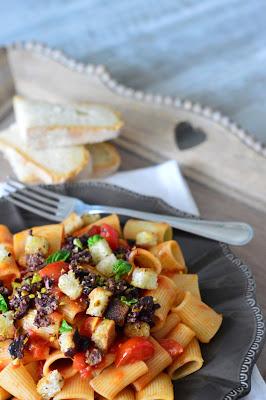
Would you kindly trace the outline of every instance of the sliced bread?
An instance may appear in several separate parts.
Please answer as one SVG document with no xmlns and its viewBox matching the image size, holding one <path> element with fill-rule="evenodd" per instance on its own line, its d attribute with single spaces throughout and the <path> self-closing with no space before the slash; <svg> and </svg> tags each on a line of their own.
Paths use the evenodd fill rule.
<svg viewBox="0 0 266 400">
<path fill-rule="evenodd" d="M 120 155 L 115 147 L 111 144 L 107 142 L 102 143 L 86 145 L 86 149 L 89 151 L 92 158 L 92 171 L 91 178 L 99 178 L 107 176 L 117 171 L 120 165 L 121 161 Z"/>
<path fill-rule="evenodd" d="M 13 102 L 16 119 L 23 141 L 32 147 L 39 148 L 43 148 L 59 146 L 68 146 L 89 143 L 96 143 L 115 138 L 119 135 L 119 132 L 123 124 L 118 115 L 111 109 L 103 105 L 91 104 L 54 104 L 43 101 L 27 99 L 16 95 Z"/>
<path fill-rule="evenodd" d="M 28 183 L 61 183 L 74 178 L 85 168 L 90 172 L 92 168 L 92 163 L 90 155 L 84 146 L 74 146 L 62 148 L 46 149 L 40 150 L 32 149 L 25 145 L 19 134 L 18 128 L 15 124 L 0 133 L 0 149 L 10 164 L 19 180 Z"/>
</svg>

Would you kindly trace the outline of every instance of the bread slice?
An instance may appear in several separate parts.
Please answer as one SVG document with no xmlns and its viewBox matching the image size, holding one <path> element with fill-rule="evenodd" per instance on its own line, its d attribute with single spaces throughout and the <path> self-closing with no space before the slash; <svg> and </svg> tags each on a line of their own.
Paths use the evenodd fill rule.
<svg viewBox="0 0 266 400">
<path fill-rule="evenodd" d="M 89 151 L 92 158 L 92 171 L 91 178 L 100 178 L 105 177 L 117 171 L 121 163 L 121 159 L 119 154 L 116 148 L 111 144 L 107 142 L 102 143 L 86 145 L 86 149 Z"/>
<path fill-rule="evenodd" d="M 123 124 L 118 115 L 111 109 L 102 105 L 92 104 L 54 104 L 43 101 L 27 99 L 19 96 L 15 96 L 13 102 L 16 120 L 24 142 L 35 148 L 41 148 L 67 146 L 89 143 L 96 143 L 115 138 L 119 135 L 119 132 Z"/>
<path fill-rule="evenodd" d="M 15 124 L 0 133 L 0 149 L 11 165 L 18 179 L 26 183 L 62 183 L 77 176 L 84 168 L 91 170 L 92 163 L 90 155 L 84 146 L 75 146 L 40 150 L 32 149 L 25 145 L 20 137 L 18 128 Z"/>
</svg>

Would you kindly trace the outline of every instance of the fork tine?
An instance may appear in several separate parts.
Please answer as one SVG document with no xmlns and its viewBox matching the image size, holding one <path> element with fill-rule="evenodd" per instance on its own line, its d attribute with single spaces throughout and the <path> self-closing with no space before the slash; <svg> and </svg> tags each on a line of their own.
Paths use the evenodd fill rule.
<svg viewBox="0 0 266 400">
<path fill-rule="evenodd" d="M 65 197 L 65 196 L 58 194 L 46 189 L 42 188 L 38 186 L 33 186 L 27 185 L 13 179 L 8 179 L 8 181 L 7 181 L 10 185 L 15 187 L 17 189 L 27 189 L 43 195 L 50 198 L 51 199 L 59 200 Z"/>
<path fill-rule="evenodd" d="M 61 219 L 55 215 L 50 214 L 46 212 L 36 209 L 20 201 L 15 199 L 11 196 L 9 196 L 8 199 L 8 201 L 12 202 L 12 203 L 21 208 L 43 217 L 50 220 L 55 221 L 61 221 Z"/>
<path fill-rule="evenodd" d="M 30 206 L 35 207 L 39 209 L 47 212 L 56 213 L 57 209 L 57 206 L 53 207 L 44 203 L 42 203 L 30 198 L 22 192 L 17 191 L 12 193 L 11 192 L 10 196 L 15 199 L 20 200 L 26 203 Z"/>
<path fill-rule="evenodd" d="M 19 193 L 17 192 L 24 194 L 29 198 L 35 199 L 44 204 L 48 204 L 57 207 L 58 203 L 59 204 L 57 200 L 42 196 L 35 193 L 22 185 L 22 189 L 15 189 L 12 184 L 8 181 L 5 185 L 5 190 L 9 193 Z"/>
</svg>

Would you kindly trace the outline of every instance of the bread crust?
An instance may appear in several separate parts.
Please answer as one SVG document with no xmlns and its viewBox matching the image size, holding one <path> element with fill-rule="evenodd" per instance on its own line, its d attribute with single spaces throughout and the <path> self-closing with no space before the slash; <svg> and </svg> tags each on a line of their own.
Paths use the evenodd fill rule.
<svg viewBox="0 0 266 400">
<path fill-rule="evenodd" d="M 95 144 L 85 146 L 90 152 L 92 159 L 92 171 L 91 178 L 100 178 L 108 176 L 117 171 L 120 166 L 121 162 L 121 158 L 115 146 L 107 142 Z"/>
<path fill-rule="evenodd" d="M 62 183 L 68 180 L 72 179 L 82 171 L 90 161 L 90 154 L 88 150 L 86 150 L 84 146 L 82 150 L 82 157 L 78 166 L 71 171 L 65 174 L 59 174 L 42 165 L 36 161 L 32 159 L 29 155 L 11 143 L 0 137 L 0 146 L 5 152 L 5 148 L 11 148 L 24 159 L 27 163 L 31 165 L 33 170 L 31 174 L 26 178 L 26 181 L 30 181 L 35 183 L 40 180 L 46 183 Z M 40 175 L 43 175 L 43 178 L 40 178 Z M 33 172 L 37 170 L 40 172 Z"/>
</svg>

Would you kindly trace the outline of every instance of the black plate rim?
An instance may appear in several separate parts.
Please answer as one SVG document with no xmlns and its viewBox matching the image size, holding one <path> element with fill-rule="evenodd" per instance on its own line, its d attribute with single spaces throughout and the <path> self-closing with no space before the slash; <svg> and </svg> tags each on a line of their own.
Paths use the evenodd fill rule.
<svg viewBox="0 0 266 400">
<path fill-rule="evenodd" d="M 265 340 L 265 323 L 261 308 L 256 299 L 256 285 L 254 277 L 249 266 L 248 266 L 232 252 L 231 248 L 226 243 L 217 242 L 221 248 L 225 257 L 234 265 L 237 267 L 244 276 L 247 282 L 245 297 L 246 304 L 250 307 L 254 316 L 255 323 L 254 330 L 254 338 L 244 358 L 240 368 L 239 379 L 239 385 L 233 388 L 225 395 L 224 400 L 233 400 L 238 399 L 248 394 L 251 388 L 251 376 L 253 368 L 263 347 Z M 180 210 L 170 205 L 165 201 L 158 197 L 143 195 L 116 185 L 97 181 L 81 181 L 79 182 L 69 182 L 64 184 L 50 185 L 39 185 L 42 187 L 52 190 L 56 189 L 60 193 L 63 189 L 88 186 L 106 188 L 116 192 L 126 193 L 126 194 L 139 199 L 148 200 L 167 210 L 174 215 L 187 218 L 202 219 L 199 217 Z M 8 200 L 2 199 L 0 200 L 5 202 Z"/>
</svg>

